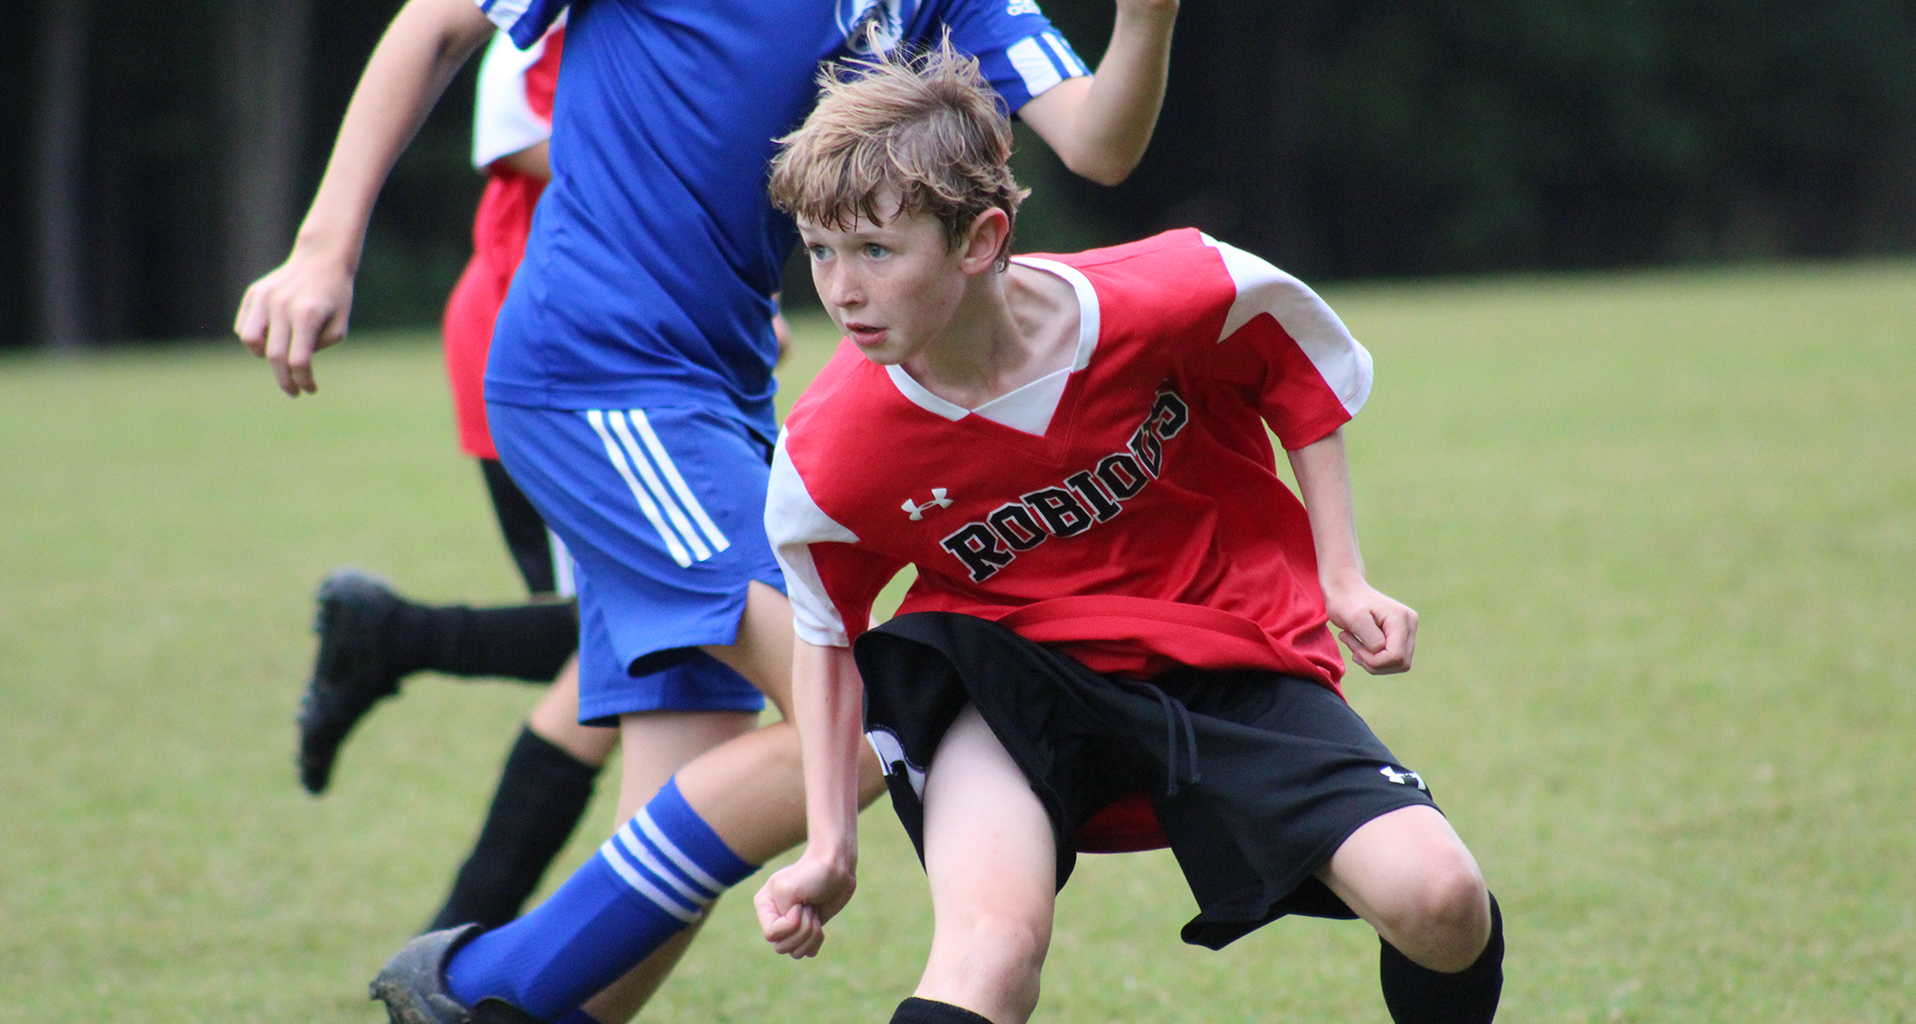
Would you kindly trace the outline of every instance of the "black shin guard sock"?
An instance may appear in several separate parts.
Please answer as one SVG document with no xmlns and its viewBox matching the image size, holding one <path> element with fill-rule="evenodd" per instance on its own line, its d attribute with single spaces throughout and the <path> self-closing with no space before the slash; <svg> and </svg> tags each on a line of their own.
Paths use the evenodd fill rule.
<svg viewBox="0 0 1916 1024">
<path fill-rule="evenodd" d="M 1442 973 L 1417 964 L 1387 942 L 1381 942 L 1380 975 L 1384 999 L 1395 1024 L 1487 1024 L 1494 1019 L 1503 984 L 1504 937 L 1500 909 L 1494 896 L 1490 897 L 1491 929 L 1486 947 L 1475 962 L 1460 973 Z"/>
<path fill-rule="evenodd" d="M 551 682 L 577 648 L 579 628 L 576 610 L 570 602 L 549 602 L 507 607 L 478 609 L 463 607 L 434 609 L 444 615 L 445 628 L 440 631 L 437 657 L 430 667 L 453 675 L 503 677 L 539 683 Z"/>
<path fill-rule="evenodd" d="M 478 609 L 460 605 L 432 606 L 402 600 L 380 627 L 381 648 L 393 669 L 401 676 L 425 669 L 464 677 L 504 677 L 539 683 L 551 682 L 577 647 L 579 619 L 571 602 L 551 602 Z"/>
<path fill-rule="evenodd" d="M 474 849 L 460 869 L 445 904 L 427 930 L 438 930 L 473 921 L 492 928 L 513 920 L 569 838 L 587 808 L 599 768 L 580 763 L 562 749 L 524 727 L 508 758 L 487 818 Z"/>
<path fill-rule="evenodd" d="M 891 1024 L 991 1024 L 988 1018 L 955 1005 L 911 996 L 901 1003 L 891 1019 Z"/>
<path fill-rule="evenodd" d="M 378 633 L 378 645 L 388 667 L 399 677 L 430 668 L 436 670 L 448 638 L 458 633 L 457 608 L 439 607 L 417 603 L 402 598 L 381 622 Z"/>
</svg>

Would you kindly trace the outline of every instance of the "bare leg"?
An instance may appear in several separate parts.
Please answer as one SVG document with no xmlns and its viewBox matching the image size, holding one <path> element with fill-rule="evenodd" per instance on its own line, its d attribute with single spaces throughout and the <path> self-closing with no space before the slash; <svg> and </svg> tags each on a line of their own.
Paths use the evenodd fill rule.
<svg viewBox="0 0 1916 1024">
<path fill-rule="evenodd" d="M 1040 973 L 1049 944 L 1055 904 L 1056 852 L 1048 816 L 1026 779 L 974 707 L 965 708 L 944 738 L 930 768 L 924 793 L 926 866 L 934 907 L 935 929 L 927 966 L 914 995 L 962 1007 L 1002 1024 L 1024 1024 L 1035 1009 L 1039 994 Z"/>
<path fill-rule="evenodd" d="M 627 820 L 674 774 L 688 803 L 736 855 L 760 864 L 802 842 L 804 831 L 802 780 L 796 731 L 786 722 L 755 729 L 756 716 L 740 713 L 658 712 L 622 718 L 623 766 L 619 821 Z M 782 712 L 789 707 L 792 641 L 790 603 L 775 588 L 753 582 L 735 644 L 706 650 L 760 688 Z M 608 1024 L 629 1020 L 655 993 L 697 932 L 695 927 L 681 933 L 584 1006 L 587 1012 Z M 864 797 L 868 803 L 884 788 L 875 755 L 861 762 Z"/>
<path fill-rule="evenodd" d="M 753 732 L 757 716 L 747 712 L 654 712 L 622 716 L 620 733 L 623 749 L 621 789 L 616 825 L 628 820 L 689 760 Z M 630 1020 L 658 990 L 689 946 L 698 929 L 696 925 L 676 935 L 620 979 L 585 1003 L 584 1009 L 596 1019 L 611 1024 Z"/>
<path fill-rule="evenodd" d="M 627 821 L 675 774 L 687 804 L 744 860 L 762 864 L 805 840 L 805 778 L 799 766 L 799 735 L 787 722 L 756 729 L 757 714 L 715 711 L 653 711 L 620 719 L 626 771 L 619 785 L 619 822 Z M 791 706 L 791 601 L 764 583 L 753 583 L 747 593 L 735 643 L 704 649 L 751 682 L 783 713 Z M 607 1024 L 629 1021 L 652 998 L 698 932 L 688 927 L 584 1005 L 584 1010 Z M 886 786 L 875 755 L 860 760 L 862 796 L 870 804 Z"/>
<path fill-rule="evenodd" d="M 764 727 L 687 766 L 678 776 L 679 787 L 690 804 L 739 857 L 761 864 L 803 841 L 805 812 L 801 761 L 796 731 L 788 721 Z M 736 644 L 706 650 L 750 680 L 784 713 L 789 709 L 793 642 L 791 606 L 785 596 L 767 585 L 753 582 Z M 883 776 L 875 755 L 867 750 L 861 760 L 861 797 L 867 804 L 883 790 Z"/>
<path fill-rule="evenodd" d="M 1389 942 L 1413 962 L 1436 972 L 1455 973 L 1470 966 L 1484 949 L 1490 937 L 1489 895 L 1477 863 L 1441 813 L 1430 807 L 1414 806 L 1387 813 L 1358 828 L 1318 872 L 1318 877 Z"/>
<path fill-rule="evenodd" d="M 680 791 L 705 822 L 744 860 L 760 864 L 799 844 L 805 836 L 803 791 L 796 733 L 789 723 L 777 723 L 738 737 L 700 757 L 676 773 Z M 617 1024 L 634 1016 L 658 989 L 696 934 L 696 926 L 680 933 L 616 983 L 585 1004 L 586 1011 L 607 1024 Z M 861 797 L 867 804 L 883 790 L 883 780 L 874 755 L 861 760 Z M 637 809 L 637 804 L 621 813 L 626 818 Z"/>
<path fill-rule="evenodd" d="M 792 609 L 787 597 L 769 585 L 754 580 L 749 584 L 746 606 L 741 616 L 736 640 L 733 644 L 705 646 L 703 650 L 747 679 L 773 703 L 782 717 L 789 718 L 794 638 Z"/>
<path fill-rule="evenodd" d="M 580 763 L 596 768 L 602 766 L 618 743 L 619 733 L 617 729 L 581 725 L 578 720 L 578 664 L 576 653 L 566 664 L 530 714 L 528 725 L 532 732 L 566 752 Z"/>
</svg>

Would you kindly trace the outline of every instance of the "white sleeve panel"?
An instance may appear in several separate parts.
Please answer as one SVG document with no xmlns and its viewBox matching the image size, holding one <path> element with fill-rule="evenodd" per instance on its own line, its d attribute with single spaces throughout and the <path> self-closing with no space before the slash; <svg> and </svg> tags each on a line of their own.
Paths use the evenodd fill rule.
<svg viewBox="0 0 1916 1024">
<path fill-rule="evenodd" d="M 479 0 L 479 5 L 484 13 L 502 30 L 508 30 L 527 13 L 530 7 L 529 0 L 497 0 L 489 5 L 483 0 Z"/>
<path fill-rule="evenodd" d="M 482 170 L 497 159 L 549 139 L 551 132 L 550 123 L 534 111 L 526 97 L 525 74 L 544 55 L 546 40 L 542 38 L 527 50 L 519 50 L 505 32 L 495 34 L 481 62 L 476 85 L 472 159 L 475 168 Z"/>
<path fill-rule="evenodd" d="M 1206 236 L 1205 241 L 1219 252 L 1236 286 L 1236 298 L 1219 339 L 1221 343 L 1262 313 L 1272 315 L 1306 355 L 1349 414 L 1355 416 L 1368 399 L 1373 381 L 1372 357 L 1352 336 L 1340 318 L 1313 290 L 1294 277 L 1254 255 Z"/>
<path fill-rule="evenodd" d="M 789 455 L 782 431 L 770 472 L 765 520 L 768 539 L 784 574 L 794 614 L 796 632 L 801 639 L 819 646 L 847 647 L 850 641 L 841 615 L 829 597 L 810 550 L 810 544 L 831 542 L 856 543 L 859 537 L 824 513 L 812 498 Z"/>
<path fill-rule="evenodd" d="M 1023 80 L 1028 93 L 1034 97 L 1042 94 L 1063 81 L 1063 76 L 1054 65 L 1052 58 L 1034 36 L 1015 44 L 1006 50 L 1006 55 Z"/>
<path fill-rule="evenodd" d="M 1091 76 L 1093 72 L 1074 51 L 1063 36 L 1055 32 L 1046 32 L 1040 37 L 1066 78 Z"/>
<path fill-rule="evenodd" d="M 566 17 L 568 10 L 568 0 L 475 0 L 478 7 L 499 28 L 510 33 L 516 45 L 529 47 L 554 25 Z"/>
</svg>

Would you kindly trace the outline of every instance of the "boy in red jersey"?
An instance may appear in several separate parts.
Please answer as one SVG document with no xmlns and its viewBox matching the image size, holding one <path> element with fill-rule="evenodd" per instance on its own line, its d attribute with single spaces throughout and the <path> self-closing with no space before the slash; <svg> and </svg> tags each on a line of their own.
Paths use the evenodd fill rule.
<svg viewBox="0 0 1916 1024">
<path fill-rule="evenodd" d="M 1007 258 L 1020 191 L 1008 172 L 1009 132 L 971 64 L 945 51 L 827 84 L 823 100 L 773 164 L 772 199 L 797 216 L 820 295 L 848 339 L 788 418 L 774 463 L 766 526 L 790 585 L 798 635 L 793 702 L 804 751 L 810 842 L 798 862 L 771 877 L 756 900 L 764 935 L 780 952 L 809 957 L 855 886 L 858 742 L 867 734 L 930 879 L 936 922 L 927 970 L 894 1021 L 1022 1024 L 1034 1010 L 1055 902 L 1078 851 L 1171 846 L 1202 909 L 1182 937 L 1215 949 L 1286 913 L 1363 918 L 1380 933 L 1384 998 L 1397 1022 L 1484 1022 L 1493 1019 L 1502 981 L 1502 924 L 1474 859 L 1434 804 L 1421 777 L 1398 762 L 1340 697 L 1341 660 L 1327 618 L 1360 666 L 1379 674 L 1411 667 L 1416 614 L 1367 584 L 1355 536 L 1341 427 L 1369 396 L 1370 357 L 1313 291 L 1260 259 L 1189 230 L 1069 257 Z M 877 591 L 907 563 L 919 573 L 897 619 L 864 631 Z M 1266 425 L 1286 447 L 1303 503 L 1277 477 Z"/>
</svg>

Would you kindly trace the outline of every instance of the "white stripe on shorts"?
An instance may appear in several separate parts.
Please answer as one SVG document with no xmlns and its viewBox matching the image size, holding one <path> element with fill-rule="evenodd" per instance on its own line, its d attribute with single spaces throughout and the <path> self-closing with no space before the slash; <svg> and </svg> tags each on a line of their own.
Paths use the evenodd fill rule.
<svg viewBox="0 0 1916 1024">
<path fill-rule="evenodd" d="M 685 508 L 717 551 L 723 551 L 730 547 L 729 542 L 706 512 L 680 473 L 642 410 L 632 409 L 629 414 L 634 425 L 645 442 L 648 450 Z"/>
<path fill-rule="evenodd" d="M 654 466 L 654 460 L 646 457 L 635 439 L 625 412 L 611 411 L 608 417 L 611 427 L 620 440 L 627 455 L 638 471 L 652 497 L 664 510 L 669 520 L 692 551 L 696 560 L 703 561 L 711 557 L 712 553 L 693 526 Z"/>
<path fill-rule="evenodd" d="M 665 519 L 657 505 L 636 477 L 619 443 L 607 428 L 604 413 L 599 410 L 588 410 L 585 417 L 601 439 L 611 462 L 629 487 L 644 514 L 658 532 L 676 562 L 682 567 L 689 567 L 693 561 L 685 546 Z"/>
<path fill-rule="evenodd" d="M 567 598 L 575 597 L 577 592 L 573 569 L 573 561 L 563 539 L 548 527 L 547 531 L 555 584 L 554 592 L 558 597 Z"/>
</svg>

